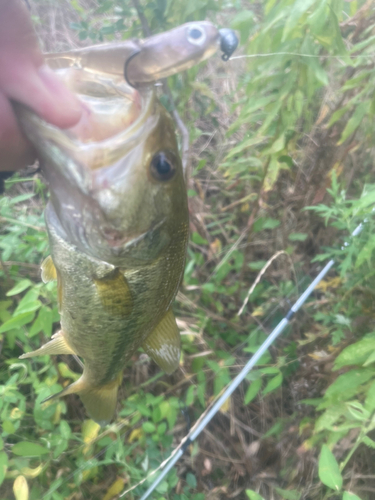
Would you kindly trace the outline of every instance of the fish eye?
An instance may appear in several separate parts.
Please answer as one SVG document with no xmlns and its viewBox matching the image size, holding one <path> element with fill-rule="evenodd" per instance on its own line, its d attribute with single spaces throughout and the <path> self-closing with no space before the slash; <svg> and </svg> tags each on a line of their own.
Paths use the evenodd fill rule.
<svg viewBox="0 0 375 500">
<path fill-rule="evenodd" d="M 151 162 L 150 169 L 153 176 L 156 180 L 163 181 L 167 181 L 171 179 L 174 175 L 176 171 L 175 162 L 172 162 L 171 155 L 164 152 L 159 152 L 154 155 Z"/>
<path fill-rule="evenodd" d="M 203 45 L 206 39 L 206 35 L 204 31 L 201 27 L 197 25 L 193 25 L 188 28 L 187 37 L 188 41 L 193 44 L 196 45 Z"/>
</svg>

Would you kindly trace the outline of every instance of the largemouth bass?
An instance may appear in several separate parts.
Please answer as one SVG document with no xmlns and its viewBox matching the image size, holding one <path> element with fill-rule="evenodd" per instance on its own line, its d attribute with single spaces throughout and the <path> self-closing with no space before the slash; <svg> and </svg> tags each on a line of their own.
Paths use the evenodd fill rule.
<svg viewBox="0 0 375 500">
<path fill-rule="evenodd" d="M 180 355 L 180 336 L 171 307 L 182 279 L 188 236 L 188 208 L 185 184 L 172 119 L 157 100 L 154 90 L 154 81 L 190 67 L 213 54 L 221 44 L 225 56 L 230 53 L 234 38 L 233 32 L 225 30 L 221 33 L 209 22 L 190 23 L 142 41 L 134 40 L 113 44 L 108 44 L 47 56 L 48 63 L 85 104 L 85 111 L 80 122 L 71 129 L 61 130 L 45 122 L 31 111 L 20 104 L 14 104 L 23 132 L 36 148 L 51 194 L 45 213 L 51 254 L 42 264 L 42 278 L 44 282 L 57 279 L 58 301 L 62 329 L 44 346 L 20 357 L 27 358 L 40 355 L 73 354 L 84 359 L 84 369 L 81 378 L 51 398 L 78 393 L 91 418 L 103 425 L 112 419 L 116 407 L 118 386 L 121 382 L 123 367 L 137 348 L 141 347 L 165 372 L 170 373 L 178 367 Z"/>
</svg>

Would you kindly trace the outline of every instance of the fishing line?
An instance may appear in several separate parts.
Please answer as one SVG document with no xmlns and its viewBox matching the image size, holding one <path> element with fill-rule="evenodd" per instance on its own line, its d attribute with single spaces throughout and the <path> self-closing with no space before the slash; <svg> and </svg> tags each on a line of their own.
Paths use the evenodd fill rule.
<svg viewBox="0 0 375 500">
<path fill-rule="evenodd" d="M 268 57 L 280 55 L 286 55 L 303 57 L 308 58 L 331 59 L 335 59 L 344 58 L 348 57 L 353 59 L 358 58 L 370 58 L 375 57 L 375 52 L 370 53 L 366 55 L 362 54 L 356 55 L 349 54 L 327 55 L 322 55 L 306 54 L 290 52 L 278 52 L 274 53 L 264 53 L 245 55 L 233 56 L 228 60 L 231 61 L 236 59 L 251 58 L 264 57 Z"/>
<path fill-rule="evenodd" d="M 131 491 L 143 483 L 158 471 L 162 469 L 161 473 L 142 496 L 139 500 L 146 500 L 161 482 L 179 459 L 204 429 L 243 380 L 267 350 L 279 336 L 290 322 L 296 313 L 302 306 L 317 286 L 323 279 L 334 265 L 336 260 L 331 259 L 312 282 L 300 296 L 282 320 L 278 324 L 236 377 L 232 381 L 226 388 L 221 395 L 217 397 L 215 402 L 203 413 L 191 430 L 182 440 L 180 444 L 171 454 L 166 460 L 162 462 L 158 468 L 153 471 L 140 482 L 123 492 L 120 497 Z M 351 237 L 355 237 L 359 235 L 368 219 L 367 218 L 356 227 L 356 229 L 351 233 Z M 348 246 L 350 242 L 345 242 L 342 248 Z"/>
</svg>

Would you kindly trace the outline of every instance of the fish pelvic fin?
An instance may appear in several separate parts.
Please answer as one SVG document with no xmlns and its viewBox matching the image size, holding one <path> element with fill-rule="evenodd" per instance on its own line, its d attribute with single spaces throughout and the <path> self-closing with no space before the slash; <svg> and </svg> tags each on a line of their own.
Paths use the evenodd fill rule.
<svg viewBox="0 0 375 500">
<path fill-rule="evenodd" d="M 48 342 L 38 349 L 34 351 L 26 353 L 20 356 L 20 359 L 23 359 L 48 354 L 48 355 L 71 354 L 77 354 L 67 343 L 62 331 L 60 331 L 52 336 L 52 340 Z"/>
<path fill-rule="evenodd" d="M 158 364 L 160 368 L 168 374 L 172 373 L 178 367 L 180 359 L 181 349 L 180 333 L 173 313 L 170 309 L 152 332 L 143 343 L 142 346 L 146 353 Z"/>
<path fill-rule="evenodd" d="M 42 263 L 41 268 L 41 276 L 42 280 L 44 283 L 48 283 L 52 281 L 57 280 L 57 271 L 54 264 L 51 256 L 49 255 L 50 256 L 46 257 Z"/>
<path fill-rule="evenodd" d="M 116 379 L 102 386 L 93 387 L 86 381 L 84 373 L 78 380 L 59 392 L 46 398 L 42 403 L 56 399 L 71 394 L 78 394 L 84 405 L 87 412 L 91 419 L 98 423 L 101 427 L 107 425 L 112 419 L 116 409 L 118 388 L 122 380 L 122 372 L 120 372 L 116 378 Z"/>
</svg>

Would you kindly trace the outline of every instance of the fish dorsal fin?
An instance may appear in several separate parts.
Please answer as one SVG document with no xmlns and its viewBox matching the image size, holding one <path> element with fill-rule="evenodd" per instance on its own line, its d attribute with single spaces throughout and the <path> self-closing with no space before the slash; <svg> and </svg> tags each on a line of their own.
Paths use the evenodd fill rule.
<svg viewBox="0 0 375 500">
<path fill-rule="evenodd" d="M 62 331 L 60 331 L 53 335 L 51 340 L 38 349 L 34 351 L 26 353 L 20 356 L 20 359 L 23 359 L 41 355 L 46 355 L 46 354 L 50 355 L 69 354 L 77 354 L 67 343 Z"/>
<path fill-rule="evenodd" d="M 124 317 L 131 313 L 133 306 L 133 301 L 130 289 L 126 279 L 119 269 L 115 269 L 111 274 L 101 279 L 93 279 L 101 302 L 104 308 L 109 315 Z"/>
<path fill-rule="evenodd" d="M 57 272 L 51 256 L 49 255 L 50 256 L 46 257 L 42 263 L 41 268 L 41 276 L 42 280 L 44 283 L 48 283 L 52 281 L 57 280 Z"/>
<path fill-rule="evenodd" d="M 180 333 L 173 313 L 170 309 L 156 327 L 143 343 L 142 346 L 145 351 L 159 366 L 162 370 L 169 374 L 173 372 L 178 367 L 180 358 L 181 348 Z"/>
</svg>

